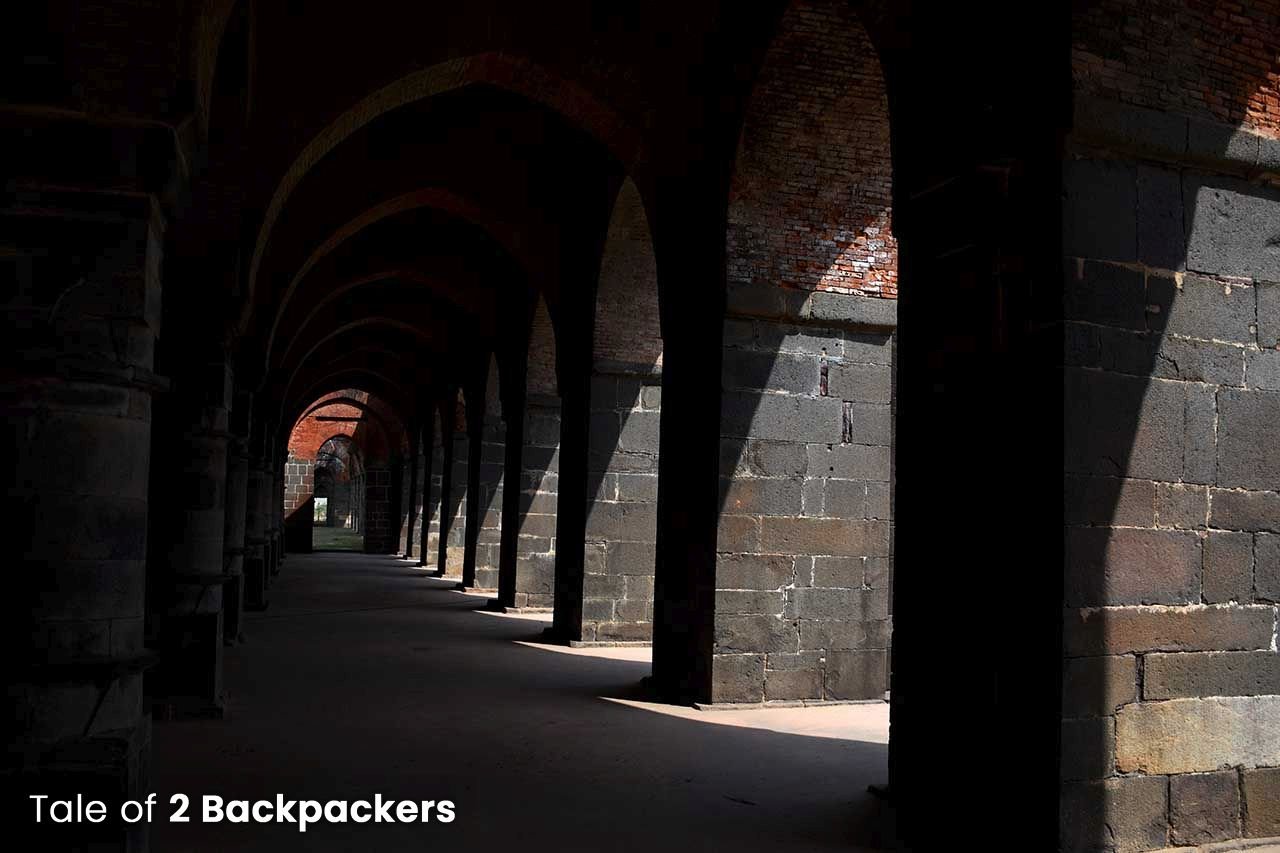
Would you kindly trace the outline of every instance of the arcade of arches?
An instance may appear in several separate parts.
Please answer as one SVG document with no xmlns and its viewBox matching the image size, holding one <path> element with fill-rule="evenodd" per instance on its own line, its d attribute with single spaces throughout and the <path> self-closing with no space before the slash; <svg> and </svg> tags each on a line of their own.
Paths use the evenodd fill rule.
<svg viewBox="0 0 1280 853">
<path fill-rule="evenodd" d="M 6 340 L 7 517 L 23 558 L 9 573 L 11 743 L 4 778 L 19 790 L 144 795 L 174 726 L 227 715 L 227 659 L 251 661 L 284 585 L 334 566 L 403 566 L 417 584 L 491 599 L 490 608 L 537 621 L 585 667 L 601 649 L 652 647 L 644 691 L 656 701 L 708 709 L 888 702 L 887 804 L 909 849 L 1148 850 L 1280 837 L 1280 486 L 1280 2 L 1090 0 L 1032 13 L 1021 4 L 795 0 L 747 4 L 630 2 L 411 4 L 370 0 L 338 10 L 259 0 L 57 0 L 16 11 L 4 60 Z M 145 826 L 91 827 L 93 849 L 143 849 Z M 338 538 L 376 557 L 316 553 Z M 499 821 L 503 804 L 489 803 L 466 817 Z"/>
</svg>

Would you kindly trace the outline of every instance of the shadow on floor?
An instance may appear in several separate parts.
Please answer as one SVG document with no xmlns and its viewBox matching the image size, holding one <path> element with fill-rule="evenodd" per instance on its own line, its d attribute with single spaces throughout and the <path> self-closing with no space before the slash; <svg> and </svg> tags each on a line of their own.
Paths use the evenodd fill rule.
<svg viewBox="0 0 1280 853">
<path fill-rule="evenodd" d="M 247 644 L 227 651 L 228 719 L 157 724 L 154 733 L 153 785 L 163 804 L 172 793 L 207 794 L 239 799 L 373 799 L 454 800 L 458 817 L 452 824 L 323 824 L 300 835 L 295 824 L 155 824 L 152 847 L 156 851 L 413 850 L 627 851 L 684 850 L 800 851 L 884 849 L 887 817 L 865 787 L 885 780 L 887 715 L 860 705 L 786 712 L 863 715 L 870 737 L 851 740 L 840 724 L 818 737 L 726 722 L 728 712 L 658 712 L 644 705 L 638 684 L 651 667 L 633 649 L 619 655 L 562 653 L 526 643 L 542 622 L 474 613 L 484 597 L 460 594 L 386 556 L 319 554 L 292 557 L 272 591 L 272 609 L 246 624 Z"/>
</svg>

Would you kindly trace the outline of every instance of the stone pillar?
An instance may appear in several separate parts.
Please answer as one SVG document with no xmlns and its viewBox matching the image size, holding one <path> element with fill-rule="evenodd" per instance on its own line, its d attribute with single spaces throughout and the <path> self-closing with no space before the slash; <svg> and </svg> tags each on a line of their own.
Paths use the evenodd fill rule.
<svg viewBox="0 0 1280 853">
<path fill-rule="evenodd" d="M 561 417 L 559 396 L 543 394 L 527 396 L 521 462 L 515 589 L 513 605 L 514 609 L 545 610 L 552 608 L 555 584 L 556 538 Z"/>
<path fill-rule="evenodd" d="M 439 520 L 438 527 L 437 558 L 435 576 L 442 577 L 446 574 L 451 533 L 454 523 L 454 472 L 456 467 L 455 424 L 454 401 L 450 400 L 447 404 L 440 407 L 441 422 L 439 459 L 440 481 L 437 515 Z"/>
<path fill-rule="evenodd" d="M 268 583 L 267 527 L 266 506 L 268 499 L 268 476 L 265 470 L 265 464 L 260 456 L 251 456 L 248 463 L 246 494 L 247 498 L 244 566 L 244 606 L 247 611 L 264 611 L 268 605 L 267 587 Z"/>
<path fill-rule="evenodd" d="M 463 429 L 454 429 L 451 435 L 452 441 L 450 460 L 450 490 L 447 497 L 447 505 L 451 514 L 446 538 L 442 529 L 446 560 L 439 569 L 445 574 L 456 570 L 457 576 L 462 577 L 466 551 L 466 535 L 467 515 L 470 503 L 469 492 L 468 462 L 470 457 L 470 444 L 469 431 L 463 422 Z"/>
<path fill-rule="evenodd" d="M 523 490 L 520 486 L 523 479 L 523 449 L 524 407 L 521 393 L 518 398 L 503 400 L 505 429 L 504 440 L 503 481 L 509 485 L 502 491 L 500 533 L 496 609 L 503 610 L 516 607 L 518 568 L 520 518 Z"/>
<path fill-rule="evenodd" d="M 247 394 L 237 394 L 231 413 L 230 431 L 231 435 L 227 451 L 226 504 L 224 534 L 224 573 L 228 577 L 223 587 L 223 617 L 224 639 L 228 644 L 242 640 L 245 578 L 244 568 L 249 458 L 248 446 L 250 402 Z"/>
<path fill-rule="evenodd" d="M 476 587 L 477 554 L 481 525 L 483 521 L 481 503 L 481 471 L 485 417 L 482 398 L 477 393 L 474 398 L 468 398 L 467 415 L 467 446 L 465 480 L 466 484 L 463 563 L 459 589 L 472 589 Z"/>
<path fill-rule="evenodd" d="M 589 499 L 586 519 L 582 622 L 578 638 L 582 642 L 647 642 L 652 635 L 661 380 L 660 366 L 597 360 L 592 375 L 587 465 Z"/>
<path fill-rule="evenodd" d="M 407 498 L 407 513 L 404 558 L 408 559 L 412 558 L 414 549 L 414 532 L 419 513 L 418 503 L 420 494 L 418 486 L 419 462 L 420 457 L 418 444 L 420 432 L 417 423 L 409 423 L 409 464 Z"/>
<path fill-rule="evenodd" d="M 1280 142 L 1247 129 L 1082 97 L 1062 174 L 1064 207 L 1066 566 L 1061 726 L 1061 849 L 1072 853 L 1114 844 L 1118 849 L 1141 850 L 1280 835 L 1280 660 L 1275 640 L 1280 598 L 1280 460 L 1275 439 L 1280 412 L 1280 258 L 1275 249 L 1275 224 L 1280 221 L 1280 190 L 1240 178 L 1277 159 Z"/>
<path fill-rule="evenodd" d="M 397 552 L 398 544 L 393 526 L 392 483 L 392 473 L 388 463 L 366 468 L 365 475 L 364 504 L 364 549 L 366 553 L 390 554 Z"/>
<path fill-rule="evenodd" d="M 720 520 L 717 548 L 711 702 L 744 703 L 779 700 L 883 700 L 888 684 L 892 350 L 890 336 L 897 310 L 893 301 L 815 292 L 810 298 L 822 315 L 778 318 L 731 313 L 742 304 L 730 295 L 730 317 L 725 324 L 722 382 Z"/>
<path fill-rule="evenodd" d="M 438 476 L 438 467 L 435 463 L 435 413 L 432 411 L 427 414 L 420 433 L 421 449 L 421 485 L 420 498 L 421 502 L 419 566 L 426 567 L 429 563 L 432 541 L 430 530 L 438 523 L 433 502 L 438 504 L 438 488 L 435 481 Z"/>
<path fill-rule="evenodd" d="M 501 403 L 490 401 L 491 405 L 486 407 L 480 445 L 479 461 L 477 477 L 478 497 L 475 583 L 476 589 L 493 590 L 498 589 L 501 560 L 506 452 L 508 426 L 502 414 Z"/>
<path fill-rule="evenodd" d="M 153 552 L 150 556 L 151 622 L 148 640 L 161 654 L 160 664 L 149 674 L 147 684 L 156 714 L 162 718 L 223 716 L 222 692 L 224 548 L 228 429 L 228 417 L 231 401 L 231 374 L 224 353 L 212 358 L 180 357 L 173 393 L 163 401 L 157 421 L 153 454 L 162 465 L 152 483 L 158 498 L 151 515 Z"/>
<path fill-rule="evenodd" d="M 144 633 L 152 394 L 164 384 L 153 373 L 153 348 L 159 326 L 163 216 L 151 196 L 60 192 L 49 195 L 33 190 L 2 201 L 9 270 L 6 341 L 9 352 L 2 403 L 9 471 L 3 509 L 12 549 L 5 596 L 10 717 L 10 763 L 4 772 L 6 795 L 22 803 L 30 792 L 62 797 L 80 793 L 114 803 L 145 795 L 149 787 L 150 722 L 144 711 L 142 672 L 152 658 L 144 647 Z M 110 817 L 105 824 L 75 827 L 75 845 L 98 850 L 137 850 L 145 847 L 145 826 L 125 826 Z"/>
</svg>

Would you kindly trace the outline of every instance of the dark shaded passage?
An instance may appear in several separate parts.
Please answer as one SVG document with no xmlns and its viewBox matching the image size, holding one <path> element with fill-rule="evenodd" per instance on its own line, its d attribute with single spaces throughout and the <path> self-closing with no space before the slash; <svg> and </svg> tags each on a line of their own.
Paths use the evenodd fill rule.
<svg viewBox="0 0 1280 853">
<path fill-rule="evenodd" d="M 294 825 L 154 825 L 153 848 L 160 851 L 399 850 L 653 850 L 658 849 L 849 850 L 875 834 L 869 822 L 877 806 L 863 791 L 883 776 L 887 716 L 882 705 L 738 712 L 655 711 L 625 700 L 640 698 L 637 683 L 650 669 L 637 648 L 573 652 L 523 644 L 537 635 L 546 621 L 476 612 L 485 599 L 452 591 L 405 561 L 385 556 L 331 553 L 296 556 L 274 588 L 272 610 L 252 616 L 244 628 L 249 642 L 227 654 L 227 720 L 156 724 L 153 784 L 163 803 L 174 792 L 241 798 L 360 798 L 453 799 L 459 816 L 453 824 L 315 825 L 303 837 Z M 810 737 L 730 724 L 793 726 L 799 714 L 827 736 Z M 845 739 L 863 727 L 879 743 Z"/>
</svg>

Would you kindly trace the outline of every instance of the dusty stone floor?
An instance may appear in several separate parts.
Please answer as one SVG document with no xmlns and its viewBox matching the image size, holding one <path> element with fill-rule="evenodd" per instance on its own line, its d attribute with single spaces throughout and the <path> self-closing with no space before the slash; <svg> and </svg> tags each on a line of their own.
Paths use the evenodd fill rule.
<svg viewBox="0 0 1280 853">
<path fill-rule="evenodd" d="M 226 650 L 227 720 L 156 723 L 152 789 L 165 801 L 173 792 L 247 799 L 361 798 L 453 799 L 458 817 L 453 823 L 315 825 L 301 836 L 295 824 L 154 824 L 153 851 L 412 850 L 704 850 L 797 851 L 874 849 L 883 814 L 865 787 L 886 777 L 887 705 L 707 712 L 652 704 L 637 686 L 649 669 L 647 648 L 570 650 L 537 642 L 546 615 L 508 616 L 479 611 L 486 599 L 451 591 L 451 582 L 429 578 L 407 560 L 359 554 L 330 553 L 290 557 L 271 591 L 271 609 L 249 618 L 246 645 Z"/>
</svg>

